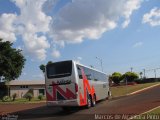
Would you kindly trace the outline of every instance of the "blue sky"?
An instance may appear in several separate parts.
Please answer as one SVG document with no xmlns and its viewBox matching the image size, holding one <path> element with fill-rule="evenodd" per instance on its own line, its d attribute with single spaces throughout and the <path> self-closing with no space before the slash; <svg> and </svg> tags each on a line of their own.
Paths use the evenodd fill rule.
<svg viewBox="0 0 160 120">
<path fill-rule="evenodd" d="M 140 72 L 145 68 L 146 70 L 160 67 L 160 39 L 160 0 L 100 0 L 67 0 L 41 0 L 37 1 L 29 0 L 0 0 L 0 36 L 6 41 L 10 41 L 14 43 L 14 47 L 18 49 L 22 49 L 23 53 L 27 60 L 21 76 L 20 76 L 19 80 L 35 80 L 44 79 L 42 73 L 39 69 L 39 64 L 46 64 L 49 60 L 53 61 L 58 61 L 71 59 L 79 61 L 83 64 L 87 65 L 91 65 L 98 69 L 101 69 L 99 60 L 95 58 L 100 57 L 103 61 L 103 66 L 104 70 L 107 74 L 111 74 L 116 71 L 123 73 L 129 71 L 132 66 L 134 72 Z M 146 71 L 147 77 L 154 77 L 154 71 Z M 160 77 L 160 70 L 157 70 L 157 76 Z"/>
</svg>

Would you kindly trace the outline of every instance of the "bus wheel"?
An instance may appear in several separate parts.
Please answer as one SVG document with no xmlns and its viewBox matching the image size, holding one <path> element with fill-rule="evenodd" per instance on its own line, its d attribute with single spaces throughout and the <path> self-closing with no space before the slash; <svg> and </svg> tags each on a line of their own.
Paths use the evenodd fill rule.
<svg viewBox="0 0 160 120">
<path fill-rule="evenodd" d="M 108 99 L 111 99 L 112 97 L 111 91 L 108 91 Z"/>
<path fill-rule="evenodd" d="M 96 104 L 96 96 L 94 95 L 93 97 L 91 106 L 94 107 Z"/>
<path fill-rule="evenodd" d="M 87 108 L 90 108 L 92 105 L 92 99 L 90 95 L 88 95 L 87 100 Z"/>
</svg>

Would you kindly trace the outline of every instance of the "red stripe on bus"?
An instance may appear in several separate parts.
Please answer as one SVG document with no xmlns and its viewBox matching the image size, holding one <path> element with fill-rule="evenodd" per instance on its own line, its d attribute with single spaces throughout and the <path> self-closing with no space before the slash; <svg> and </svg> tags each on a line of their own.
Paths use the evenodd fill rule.
<svg viewBox="0 0 160 120">
<path fill-rule="evenodd" d="M 53 83 L 52 81 L 53 86 L 54 84 L 53 89 L 53 100 L 56 100 L 56 91 L 57 91 L 63 96 L 67 99 L 76 99 L 76 94 L 74 94 L 71 90 L 70 91 L 67 87 L 65 92 L 62 88 L 61 89 L 59 85 L 55 85 L 54 81 Z"/>
<path fill-rule="evenodd" d="M 87 105 L 87 90 L 89 95 L 90 94 L 92 97 L 92 99 L 95 92 L 94 86 L 91 87 L 89 83 L 89 81 L 88 81 L 83 69 L 81 69 L 83 81 L 83 82 L 84 96 L 82 96 L 81 92 L 80 95 L 80 106 Z"/>
<path fill-rule="evenodd" d="M 46 89 L 46 96 L 48 101 L 52 101 L 53 99 L 53 98 L 47 91 Z"/>
</svg>

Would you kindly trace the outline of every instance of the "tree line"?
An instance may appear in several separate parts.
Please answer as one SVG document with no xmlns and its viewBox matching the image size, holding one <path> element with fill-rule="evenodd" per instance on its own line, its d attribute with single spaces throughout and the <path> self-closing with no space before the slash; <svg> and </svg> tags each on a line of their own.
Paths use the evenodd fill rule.
<svg viewBox="0 0 160 120">
<path fill-rule="evenodd" d="M 110 77 L 109 75 L 109 79 L 115 83 L 115 84 L 119 84 L 121 81 L 126 82 L 135 82 L 133 81 L 139 78 L 139 76 L 137 73 L 133 72 L 127 72 L 123 74 L 122 74 L 119 72 L 114 72 Z"/>
</svg>

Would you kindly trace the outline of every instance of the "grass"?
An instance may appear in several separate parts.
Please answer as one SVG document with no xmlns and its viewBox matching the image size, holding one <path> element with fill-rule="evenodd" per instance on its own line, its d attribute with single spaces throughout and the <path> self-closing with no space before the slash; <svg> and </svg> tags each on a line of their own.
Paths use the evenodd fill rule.
<svg viewBox="0 0 160 120">
<path fill-rule="evenodd" d="M 160 116 L 160 105 L 159 107 L 145 114 L 159 114 Z"/>
<path fill-rule="evenodd" d="M 10 104 L 23 103 L 36 103 L 41 102 L 46 100 L 44 99 L 40 100 L 37 98 L 32 98 L 30 102 L 28 99 L 24 98 L 18 98 L 20 99 L 15 99 L 15 101 L 4 102 L 1 100 L 0 99 L 0 104 Z"/>
<path fill-rule="evenodd" d="M 160 82 L 155 82 L 153 83 L 138 84 L 134 85 L 121 86 L 111 87 L 112 97 L 114 97 L 123 96 L 136 91 L 142 89 L 156 84 L 160 84 Z"/>
<path fill-rule="evenodd" d="M 149 112 L 142 114 L 139 115 L 134 117 L 134 118 L 131 119 L 134 120 L 159 120 L 160 116 L 160 105 L 159 107 Z"/>
</svg>

